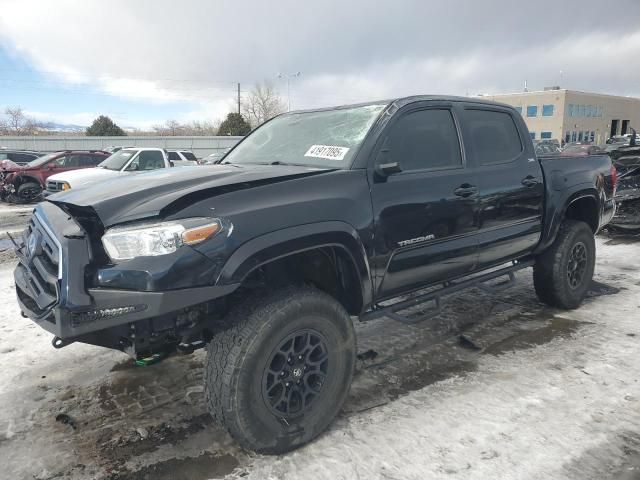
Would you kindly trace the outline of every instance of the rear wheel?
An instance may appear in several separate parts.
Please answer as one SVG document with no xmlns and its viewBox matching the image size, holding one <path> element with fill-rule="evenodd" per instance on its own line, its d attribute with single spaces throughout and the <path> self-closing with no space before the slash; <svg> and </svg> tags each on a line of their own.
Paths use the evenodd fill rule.
<svg viewBox="0 0 640 480">
<path fill-rule="evenodd" d="M 592 280 L 595 264 L 595 242 L 592 230 L 586 223 L 574 220 L 566 220 L 561 226 L 555 241 L 546 251 L 537 258 L 534 267 L 534 283 L 537 295 L 541 301 L 551 306 L 566 309 L 573 309 L 578 307 L 583 300 Z"/>
<path fill-rule="evenodd" d="M 42 188 L 40 184 L 33 182 L 28 182 L 19 186 L 17 190 L 17 198 L 19 202 L 25 203 L 29 203 L 33 202 L 37 200 L 41 197 L 42 192 Z"/>
<path fill-rule="evenodd" d="M 280 291 L 249 300 L 229 314 L 233 327 L 215 336 L 209 345 L 205 373 L 205 391 L 210 412 L 242 446 L 262 453 L 275 454 L 286 452 L 307 443 L 324 431 L 342 407 L 350 387 L 355 360 L 355 336 L 351 319 L 342 306 L 329 295 L 309 287 L 288 287 Z"/>
</svg>

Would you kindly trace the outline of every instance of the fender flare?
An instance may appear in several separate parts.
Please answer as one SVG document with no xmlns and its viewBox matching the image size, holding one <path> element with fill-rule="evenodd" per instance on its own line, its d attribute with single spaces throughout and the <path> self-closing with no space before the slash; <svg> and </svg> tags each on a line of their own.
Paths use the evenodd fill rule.
<svg viewBox="0 0 640 480">
<path fill-rule="evenodd" d="M 318 223 L 301 225 L 271 232 L 252 239 L 240 246 L 226 261 L 215 283 L 222 285 L 242 283 L 249 274 L 261 266 L 276 260 L 292 255 L 306 251 L 324 247 L 335 247 L 341 249 L 350 259 L 356 269 L 361 287 L 363 309 L 372 302 L 372 285 L 371 272 L 365 248 L 358 233 L 353 226 L 341 221 L 328 221 Z"/>
<path fill-rule="evenodd" d="M 18 174 L 13 178 L 12 183 L 16 184 L 16 180 L 21 185 L 25 183 L 30 182 L 36 183 L 42 187 L 44 188 L 43 183 L 38 178 L 28 174 Z"/>
<path fill-rule="evenodd" d="M 598 209 L 598 224 L 600 224 L 603 207 L 603 203 L 597 190 L 593 185 L 589 184 L 587 188 L 583 184 L 567 191 L 559 201 L 560 208 L 554 208 L 551 217 L 547 226 L 544 231 L 544 239 L 535 251 L 539 254 L 554 242 L 562 222 L 570 205 L 579 200 L 586 198 L 591 198 Z"/>
</svg>

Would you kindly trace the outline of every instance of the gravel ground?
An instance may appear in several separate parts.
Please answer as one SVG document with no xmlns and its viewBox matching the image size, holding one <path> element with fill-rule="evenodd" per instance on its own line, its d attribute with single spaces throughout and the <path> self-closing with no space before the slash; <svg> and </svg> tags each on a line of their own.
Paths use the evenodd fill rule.
<svg viewBox="0 0 640 480">
<path fill-rule="evenodd" d="M 424 325 L 409 327 L 384 319 L 356 325 L 360 358 L 348 403 L 330 430 L 310 445 L 284 456 L 265 457 L 241 450 L 226 433 L 213 426 L 204 406 L 201 369 L 204 353 L 173 357 L 151 367 L 135 367 L 125 354 L 75 343 L 58 351 L 51 347 L 51 335 L 18 314 L 11 278 L 13 261 L 0 262 L 0 360 L 0 456 L 3 466 L 0 479 L 168 479 L 249 478 L 486 479 L 640 479 L 640 387 L 637 374 L 640 364 L 640 237 L 599 238 L 596 281 L 584 306 L 572 312 L 555 311 L 538 303 L 532 290 L 530 269 L 518 273 L 518 285 L 504 293 L 489 294 L 473 289 L 450 298 L 442 314 Z M 7 214 L 0 209 L 0 218 L 15 218 L 23 213 Z"/>
</svg>

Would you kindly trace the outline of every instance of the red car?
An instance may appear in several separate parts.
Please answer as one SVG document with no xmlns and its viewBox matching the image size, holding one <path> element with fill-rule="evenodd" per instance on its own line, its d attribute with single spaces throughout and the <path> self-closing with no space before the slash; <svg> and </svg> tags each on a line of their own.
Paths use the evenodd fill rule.
<svg viewBox="0 0 640 480">
<path fill-rule="evenodd" d="M 0 199 L 13 202 L 26 203 L 38 200 L 46 186 L 46 179 L 52 175 L 70 170 L 95 167 L 109 156 L 107 152 L 91 150 L 72 150 L 47 154 L 21 166 L 9 160 L 0 160 Z"/>
</svg>

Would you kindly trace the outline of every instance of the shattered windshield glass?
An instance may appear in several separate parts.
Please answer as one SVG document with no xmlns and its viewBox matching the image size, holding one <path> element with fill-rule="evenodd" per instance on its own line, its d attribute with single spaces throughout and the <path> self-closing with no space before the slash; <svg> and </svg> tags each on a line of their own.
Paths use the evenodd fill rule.
<svg viewBox="0 0 640 480">
<path fill-rule="evenodd" d="M 379 104 L 323 111 L 294 113 L 283 115 L 272 120 L 252 133 L 225 157 L 224 164 L 290 164 L 324 168 L 349 168 L 357 149 L 382 110 L 387 104 Z"/>
</svg>

